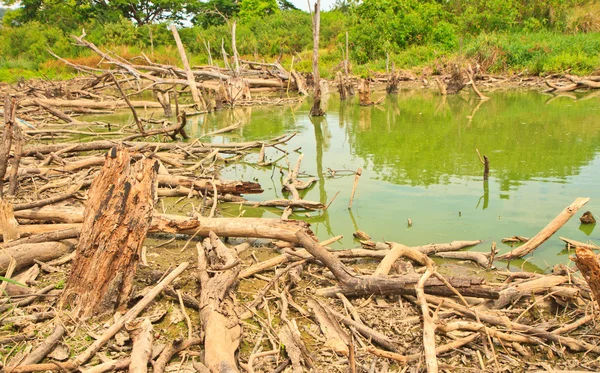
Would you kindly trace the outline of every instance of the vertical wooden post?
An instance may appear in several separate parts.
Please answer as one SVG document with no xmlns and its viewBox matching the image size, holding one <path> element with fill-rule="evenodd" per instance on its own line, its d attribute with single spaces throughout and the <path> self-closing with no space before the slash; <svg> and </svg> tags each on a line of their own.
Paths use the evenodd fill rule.
<svg viewBox="0 0 600 373">
<path fill-rule="evenodd" d="M 239 57 L 236 45 L 236 27 L 237 21 L 236 23 L 235 19 L 232 25 L 232 51 L 233 53 L 235 70 L 234 73 L 236 76 L 239 75 L 240 71 L 239 61 Z"/>
<path fill-rule="evenodd" d="M 348 77 L 349 73 L 349 60 L 348 35 L 348 31 L 346 31 L 346 50 L 345 54 L 346 58 L 344 66 L 346 79 Z"/>
<path fill-rule="evenodd" d="M 1 142 L 0 143 L 0 199 L 3 195 L 4 178 L 8 166 L 8 162 L 10 155 L 10 151 L 12 143 L 13 133 L 13 129 L 15 125 L 15 113 L 16 105 L 15 101 L 6 94 L 4 106 L 4 129 Z"/>
<path fill-rule="evenodd" d="M 318 59 L 320 28 L 320 0 L 317 0 L 315 4 L 314 10 L 313 21 L 313 67 L 314 89 L 314 98 L 313 105 L 310 112 L 310 116 L 322 116 L 325 114 L 321 107 L 321 99 L 320 80 L 320 76 L 318 66 Z"/>
<path fill-rule="evenodd" d="M 202 110 L 206 109 L 206 104 L 198 91 L 192 70 L 191 70 L 184 47 L 179 36 L 177 29 L 175 25 L 171 25 L 171 30 L 175 39 L 178 50 L 184 67 L 194 103 Z"/>
<path fill-rule="evenodd" d="M 22 153 L 23 143 L 23 138 L 20 127 L 16 124 L 13 129 L 13 139 L 15 144 L 14 149 L 14 156 L 9 176 L 9 185 L 8 196 L 15 196 L 18 188 L 18 170 L 20 163 Z"/>
</svg>

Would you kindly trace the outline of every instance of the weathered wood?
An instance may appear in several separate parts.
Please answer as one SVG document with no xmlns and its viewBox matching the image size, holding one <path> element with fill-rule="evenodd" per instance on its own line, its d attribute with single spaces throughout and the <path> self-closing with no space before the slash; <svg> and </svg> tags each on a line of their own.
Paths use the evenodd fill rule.
<svg viewBox="0 0 600 373">
<path fill-rule="evenodd" d="M 325 347 L 333 349 L 335 352 L 347 355 L 349 354 L 348 344 L 350 343 L 350 337 L 347 332 L 342 329 L 333 315 L 328 312 L 329 310 L 322 304 L 313 298 L 309 298 L 307 304 L 311 309 L 326 340 L 324 344 Z"/>
<path fill-rule="evenodd" d="M 55 327 L 53 333 L 49 336 L 30 353 L 29 353 L 27 357 L 21 361 L 19 365 L 35 364 L 41 361 L 55 348 L 62 338 L 66 331 L 64 325 L 60 322 L 58 322 Z M 10 366 L 8 370 L 11 370 Z"/>
<path fill-rule="evenodd" d="M 237 315 L 235 311 L 231 294 L 232 287 L 236 280 L 240 269 L 237 256 L 224 245 L 212 231 L 209 238 L 205 239 L 204 246 L 199 243 L 197 247 L 198 253 L 198 268 L 201 286 L 200 299 L 200 316 L 205 337 L 204 363 L 213 373 L 220 372 L 238 372 L 237 361 L 235 354 L 239 346 L 241 335 L 241 329 Z M 210 268 L 229 268 L 215 271 L 212 277 L 208 274 Z"/>
<path fill-rule="evenodd" d="M 11 373 L 23 373 L 47 370 L 54 371 L 72 370 L 76 369 L 89 360 L 98 352 L 100 348 L 120 331 L 124 324 L 132 320 L 140 314 L 147 306 L 189 266 L 189 262 L 183 262 L 154 287 L 133 307 L 117 320 L 97 339 L 85 350 L 69 361 L 60 365 L 54 363 L 36 364 L 21 366 L 11 369 Z M 50 288 L 55 287 L 52 284 Z"/>
<path fill-rule="evenodd" d="M 0 196 L 0 231 L 2 234 L 3 241 L 6 242 L 20 238 L 19 225 L 15 217 L 13 207 L 9 202 L 4 200 Z"/>
<path fill-rule="evenodd" d="M 360 296 L 371 295 L 416 294 L 415 287 L 421 276 L 417 275 L 405 275 L 398 277 L 366 276 L 355 276 L 341 261 L 301 230 L 295 233 L 299 241 L 308 252 L 323 263 L 335 276 L 339 285 L 333 288 L 319 289 L 316 294 L 326 296 L 335 296 L 339 291 L 345 295 Z M 495 289 L 485 286 L 485 282 L 482 278 L 454 276 L 445 279 L 463 295 L 495 299 L 500 295 Z M 425 292 L 431 294 L 442 294 L 447 295 L 454 294 L 439 278 L 431 278 L 424 284 Z"/>
<path fill-rule="evenodd" d="M 438 253 L 434 255 L 441 258 L 464 260 L 472 261 L 476 263 L 482 267 L 488 269 L 490 262 L 490 253 L 477 252 L 467 251 L 462 251 L 458 252 L 448 252 Z"/>
<path fill-rule="evenodd" d="M 150 226 L 156 194 L 156 177 L 158 169 L 158 161 L 144 158 L 131 167 L 131 153 L 122 147 L 115 147 L 108 153 L 104 166 L 93 182 L 89 192 L 77 251 L 66 286 L 60 301 L 62 307 L 69 305 L 76 315 L 82 318 L 113 311 L 126 305 L 133 285 L 133 280 L 142 243 Z"/>
<path fill-rule="evenodd" d="M 4 178 L 8 167 L 8 165 L 13 136 L 13 129 L 16 125 L 15 120 L 16 104 L 15 100 L 6 95 L 4 102 L 4 128 L 0 145 L 0 199 L 3 195 Z"/>
<path fill-rule="evenodd" d="M 571 258 L 576 264 L 590 288 L 598 305 L 600 306 L 600 260 L 591 249 L 584 247 L 577 247 L 575 251 L 577 256 Z"/>
<path fill-rule="evenodd" d="M 374 103 L 371 98 L 371 92 L 370 83 L 368 79 L 362 79 L 359 81 L 358 88 L 359 102 L 361 106 L 369 106 L 374 104 Z"/>
<path fill-rule="evenodd" d="M 36 106 L 41 103 L 53 107 L 83 108 L 100 109 L 108 109 L 113 110 L 117 109 L 128 108 L 127 104 L 124 100 L 106 101 L 98 101 L 86 99 L 69 100 L 65 99 L 54 98 L 50 99 L 42 99 L 30 100 L 24 100 L 18 103 L 21 107 Z M 160 103 L 152 101 L 131 101 L 131 105 L 137 108 L 161 108 Z"/>
<path fill-rule="evenodd" d="M 522 297 L 526 297 L 535 294 L 544 292 L 553 287 L 564 283 L 568 281 L 567 276 L 552 276 L 545 276 L 532 280 L 510 285 L 504 289 L 500 291 L 500 297 L 492 304 L 496 308 L 502 308 L 513 302 L 517 301 Z"/>
<path fill-rule="evenodd" d="M 198 190 L 204 191 L 208 190 L 212 194 L 212 182 L 215 185 L 219 194 L 226 194 L 228 193 L 237 195 L 242 194 L 259 194 L 263 192 L 263 190 L 259 183 L 254 182 L 240 181 L 216 180 L 191 178 L 182 176 L 168 175 L 158 175 L 158 180 L 159 186 L 165 186 L 176 187 L 180 185 L 184 187 L 191 188 Z"/>
<path fill-rule="evenodd" d="M 497 257 L 497 259 L 504 260 L 508 260 L 522 257 L 532 252 L 555 233 L 559 229 L 584 205 L 591 199 L 589 198 L 577 198 L 572 204 L 567 207 L 542 230 L 523 245 Z"/>
<path fill-rule="evenodd" d="M 131 353 L 131 361 L 129 365 L 129 372 L 138 373 L 146 373 L 148 370 L 148 364 L 151 358 L 152 352 L 152 343 L 154 338 L 152 333 L 153 329 L 151 322 L 146 316 L 142 318 L 136 319 L 129 323 L 125 324 L 126 329 L 128 330 L 133 341 L 133 345 Z"/>
<path fill-rule="evenodd" d="M 184 68 L 192 96 L 194 102 L 200 110 L 206 110 L 206 103 L 203 99 L 196 86 L 194 76 L 190 67 L 185 50 L 180 38 L 175 24 L 171 24 L 170 28 L 174 37 Z"/>
<path fill-rule="evenodd" d="M 300 229 L 307 229 L 309 224 L 305 222 L 296 220 L 284 221 L 268 218 L 191 218 L 177 215 L 161 214 L 154 214 L 149 231 L 153 233 L 159 232 L 178 233 L 193 235 L 206 236 L 212 230 L 221 237 L 237 237 L 268 238 L 292 242 L 298 242 L 294 232 Z M 59 223 L 71 223 L 69 224 L 54 224 L 22 225 L 23 234 L 38 234 L 67 229 L 81 229 L 81 224 L 72 224 L 83 222 L 83 209 L 69 206 L 45 206 L 38 209 L 16 211 L 16 218 L 46 221 L 50 220 Z"/>
<path fill-rule="evenodd" d="M 26 146 L 23 151 L 23 156 L 32 156 L 38 153 L 43 154 L 47 154 L 57 152 L 68 148 L 70 152 L 84 152 L 96 150 L 105 150 L 110 149 L 116 145 L 114 141 L 102 140 L 76 144 L 70 143 L 61 143 Z M 236 150 L 254 148 L 259 148 L 264 145 L 268 147 L 289 141 L 296 133 L 289 135 L 282 135 L 266 141 L 255 141 L 239 143 L 227 143 L 221 144 L 199 143 L 186 147 L 187 151 L 193 153 L 209 153 L 215 148 L 232 150 Z M 160 146 L 160 149 L 165 151 L 177 149 L 181 147 L 180 143 L 135 142 L 123 142 L 123 144 L 129 147 L 139 148 L 153 147 Z"/>
<path fill-rule="evenodd" d="M 11 166 L 11 170 L 8 177 L 9 182 L 8 196 L 15 196 L 17 192 L 19 181 L 18 175 L 18 171 L 22 155 L 22 150 L 24 141 L 20 127 L 15 124 L 13 132 L 14 151 L 14 155 Z"/>
<path fill-rule="evenodd" d="M 586 243 L 574 240 L 564 237 L 559 237 L 559 239 L 565 242 L 568 248 L 569 249 L 579 247 L 583 247 L 588 248 L 594 250 L 600 250 L 600 246 L 597 245 L 592 243 Z"/>
<path fill-rule="evenodd" d="M 310 111 L 310 116 L 323 116 L 325 113 L 321 107 L 321 99 L 320 76 L 318 64 L 319 64 L 319 49 L 320 27 L 320 0 L 316 0 L 314 7 L 314 13 L 312 18 L 313 32 L 313 56 L 312 61 L 314 86 L 313 103 L 312 107 Z"/>
<path fill-rule="evenodd" d="M 0 274 L 4 273 L 8 267 L 11 258 L 14 258 L 17 262 L 16 270 L 20 270 L 35 263 L 35 259 L 45 262 L 59 257 L 69 252 L 69 245 L 59 242 L 45 242 L 41 243 L 27 243 L 0 250 Z"/>
</svg>

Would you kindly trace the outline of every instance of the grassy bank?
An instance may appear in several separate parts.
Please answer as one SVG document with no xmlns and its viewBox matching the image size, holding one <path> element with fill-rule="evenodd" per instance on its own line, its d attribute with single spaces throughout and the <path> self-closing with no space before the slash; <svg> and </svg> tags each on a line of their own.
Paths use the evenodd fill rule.
<svg viewBox="0 0 600 373">
<path fill-rule="evenodd" d="M 532 75 L 542 75 L 565 72 L 582 75 L 594 73 L 600 66 L 600 6 L 579 6 L 552 25 L 530 17 L 522 21 L 512 20 L 513 27 L 503 29 L 496 27 L 493 19 L 477 20 L 465 10 L 459 17 L 445 9 L 427 17 L 440 20 L 434 27 L 427 24 L 425 16 L 431 7 L 424 9 L 422 3 L 416 2 L 412 13 L 419 15 L 387 24 L 382 19 L 385 10 L 371 11 L 367 1 L 352 11 L 334 10 L 322 13 L 320 68 L 324 77 L 333 78 L 344 57 L 345 33 L 349 32 L 350 55 L 353 73 L 362 76 L 385 71 L 386 65 L 412 71 L 416 74 L 433 74 L 445 72 L 451 63 L 478 63 L 484 72 L 496 74 L 507 74 L 521 72 Z M 5 23 L 0 28 L 0 81 L 7 82 L 33 78 L 66 79 L 75 73 L 49 54 L 48 49 L 74 62 L 88 66 L 96 66 L 101 59 L 91 52 L 72 44 L 70 34 L 80 34 L 83 27 L 86 31 L 88 40 L 125 58 L 132 58 L 143 53 L 160 63 L 179 64 L 179 58 L 166 24 L 148 24 L 139 26 L 124 18 L 116 22 L 102 23 L 96 20 L 88 20 L 77 28 L 65 29 L 57 25 L 35 21 L 17 25 Z M 272 61 L 279 58 L 284 67 L 306 72 L 311 71 L 312 43 L 310 14 L 299 11 L 280 11 L 270 16 L 241 20 L 237 28 L 237 48 L 244 59 Z M 215 63 L 223 67 L 221 43 L 227 51 L 231 50 L 231 29 L 227 24 L 207 27 L 193 26 L 181 28 L 180 33 L 193 65 L 204 65 L 208 63 L 208 49 Z M 395 31 L 399 25 L 405 26 L 410 23 L 411 27 L 400 33 Z M 365 19 L 374 20 L 370 25 Z"/>
</svg>

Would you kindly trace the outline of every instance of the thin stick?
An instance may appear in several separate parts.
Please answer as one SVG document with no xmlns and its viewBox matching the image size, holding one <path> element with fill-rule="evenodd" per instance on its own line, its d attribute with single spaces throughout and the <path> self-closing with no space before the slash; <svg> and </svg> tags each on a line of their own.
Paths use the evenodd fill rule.
<svg viewBox="0 0 600 373">
<path fill-rule="evenodd" d="M 353 202 L 354 197 L 358 182 L 362 173 L 362 169 L 360 166 L 356 172 L 353 186 L 349 203 L 348 208 L 349 209 L 351 209 Z"/>
<path fill-rule="evenodd" d="M 192 333 L 193 329 L 191 321 L 185 309 L 185 305 L 184 304 L 182 295 L 180 290 L 178 289 L 176 292 L 177 294 L 181 310 L 185 318 L 188 329 L 188 339 L 192 339 Z"/>
<path fill-rule="evenodd" d="M 134 119 L 139 130 L 142 135 L 146 135 L 145 134 L 144 126 L 139 118 L 135 109 L 131 103 L 128 97 L 123 90 L 120 85 L 118 81 L 112 73 L 109 74 L 117 87 L 124 100 L 129 107 L 132 112 Z"/>
</svg>

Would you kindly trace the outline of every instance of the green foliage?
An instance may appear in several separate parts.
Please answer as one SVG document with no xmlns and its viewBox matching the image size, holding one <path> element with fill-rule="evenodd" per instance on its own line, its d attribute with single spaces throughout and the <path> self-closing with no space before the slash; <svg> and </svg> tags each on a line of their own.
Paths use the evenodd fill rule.
<svg viewBox="0 0 600 373">
<path fill-rule="evenodd" d="M 4 15 L 8 10 L 7 8 L 0 7 L 0 22 L 3 19 Z"/>
<path fill-rule="evenodd" d="M 216 26 L 225 24 L 226 19 L 234 17 L 239 11 L 239 5 L 237 1 L 233 0 L 208 0 L 210 1 L 200 3 L 198 11 L 192 19 L 192 23 L 206 29 L 211 26 Z"/>
<path fill-rule="evenodd" d="M 242 20 L 247 20 L 255 18 L 261 19 L 266 16 L 273 14 L 279 10 L 276 0 L 242 0 L 240 5 L 239 16 Z"/>
<path fill-rule="evenodd" d="M 355 48 L 353 48 L 354 56 L 361 64 L 374 57 L 384 57 L 387 52 L 401 50 L 411 45 L 422 45 L 430 43 L 436 43 L 449 49 L 456 45 L 456 28 L 453 24 L 454 16 L 439 3 L 434 1 L 405 0 L 401 1 L 389 0 L 366 0 L 356 7 L 356 14 L 351 33 Z"/>
<path fill-rule="evenodd" d="M 495 72 L 526 71 L 532 74 L 543 74 L 568 70 L 574 73 L 591 73 L 600 66 L 598 51 L 600 47 L 600 4 L 590 0 L 531 0 L 362 0 L 338 0 L 333 10 L 321 12 L 321 37 L 320 66 L 324 77 L 332 78 L 341 67 L 339 62 L 344 58 L 345 34 L 349 32 L 352 67 L 354 72 L 364 77 L 385 69 L 386 56 L 399 68 L 431 72 L 441 72 L 449 61 L 464 58 L 477 61 L 484 71 Z M 129 0 L 106 1 L 100 0 L 22 0 L 19 8 L 5 12 L 0 32 L 0 81 L 13 81 L 22 76 L 27 78 L 46 74 L 50 77 L 63 77 L 70 71 L 47 54 L 47 48 L 62 56 L 93 67 L 100 60 L 90 52 L 72 45 L 70 35 L 86 30 L 88 40 L 105 49 L 110 49 L 127 58 L 152 51 L 161 63 L 178 64 L 179 60 L 173 50 L 172 34 L 168 28 L 169 22 L 193 16 L 193 26 L 180 28 L 180 34 L 193 63 L 202 64 L 208 62 L 205 45 L 209 45 L 214 61 L 222 60 L 221 46 L 222 40 L 226 51 L 231 51 L 231 20 L 237 18 L 237 48 L 241 55 L 251 59 L 266 60 L 278 58 L 286 68 L 294 61 L 294 69 L 305 72 L 311 71 L 312 47 L 311 17 L 307 12 L 292 10 L 288 0 L 211 0 L 207 2 L 176 0 L 155 1 L 151 3 Z M 15 4 L 16 0 L 0 0 L 0 4 Z"/>
<path fill-rule="evenodd" d="M 504 33 L 482 34 L 468 42 L 465 46 L 466 57 L 477 60 L 484 70 L 492 72 L 503 72 L 508 70 L 519 71 L 527 70 L 531 74 L 535 75 L 562 72 L 570 69 L 573 74 L 589 74 L 600 66 L 600 57 L 597 52 L 600 47 L 600 33 L 569 35 L 546 31 L 534 33 Z"/>
</svg>

